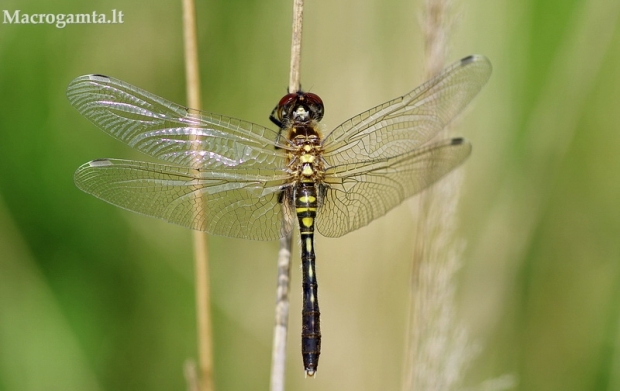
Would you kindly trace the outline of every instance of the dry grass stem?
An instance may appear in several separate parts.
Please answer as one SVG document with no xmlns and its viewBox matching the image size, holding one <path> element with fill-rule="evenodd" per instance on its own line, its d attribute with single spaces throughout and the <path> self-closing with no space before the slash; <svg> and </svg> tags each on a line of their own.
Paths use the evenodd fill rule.
<svg viewBox="0 0 620 391">
<path fill-rule="evenodd" d="M 456 237 L 457 222 L 455 217 L 463 171 L 457 170 L 419 196 L 419 221 L 414 250 L 411 292 L 410 322 L 403 389 L 408 391 L 445 390 L 455 389 L 461 379 L 464 367 L 473 355 L 467 344 L 467 336 L 464 329 L 457 326 L 454 298 L 455 290 L 454 276 L 459 267 L 464 243 Z M 451 0 L 426 0 L 423 18 L 426 66 L 428 79 L 439 73 L 445 64 L 448 40 L 452 26 L 452 12 L 453 5 Z M 446 137 L 443 131 L 439 137 Z"/>
<path fill-rule="evenodd" d="M 278 259 L 278 271 L 277 294 L 274 331 L 272 353 L 272 362 L 270 382 L 270 390 L 275 391 L 283 391 L 285 387 L 285 383 L 286 343 L 288 326 L 289 308 L 290 274 L 292 237 L 292 230 L 289 224 L 286 236 L 280 239 L 280 247 Z M 289 223 L 284 216 L 283 218 L 283 224 Z"/>
<path fill-rule="evenodd" d="M 300 74 L 301 52 L 302 41 L 303 19 L 303 14 L 304 0 L 293 0 L 293 16 L 292 33 L 291 56 L 290 66 L 289 89 L 290 94 L 300 89 Z"/>
<path fill-rule="evenodd" d="M 285 386 L 286 341 L 288 328 L 290 275 L 292 236 L 293 221 L 288 221 L 284 213 L 282 223 L 285 230 L 285 235 L 280 241 L 280 248 L 278 258 L 278 278 L 275 321 L 272 352 L 272 363 L 270 381 L 270 391 L 283 391 Z M 300 71 L 304 0 L 293 0 L 293 15 L 290 72 L 288 92 L 297 92 L 300 88 Z"/>
<path fill-rule="evenodd" d="M 422 24 L 424 37 L 426 69 L 427 79 L 439 73 L 445 65 L 449 44 L 449 38 L 453 25 L 454 20 L 453 15 L 453 0 L 425 0 L 424 4 L 423 19 Z"/>
<path fill-rule="evenodd" d="M 198 370 L 197 381 L 199 391 L 214 391 L 213 372 L 213 354 L 212 329 L 210 313 L 210 296 L 208 246 L 207 236 L 204 232 L 193 231 L 194 250 L 197 322 L 198 360 Z M 196 26 L 195 5 L 193 0 L 183 0 L 183 20 L 186 75 L 187 105 L 196 109 L 201 109 L 200 88 Z M 204 215 L 202 199 L 198 199 L 196 212 L 199 217 Z"/>
</svg>

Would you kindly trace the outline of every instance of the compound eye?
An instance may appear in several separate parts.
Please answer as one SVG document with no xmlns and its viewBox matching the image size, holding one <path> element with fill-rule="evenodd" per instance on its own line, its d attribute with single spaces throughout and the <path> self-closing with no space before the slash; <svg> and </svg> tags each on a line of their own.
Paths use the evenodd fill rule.
<svg viewBox="0 0 620 391">
<path fill-rule="evenodd" d="M 285 106 L 289 104 L 293 101 L 298 97 L 297 93 L 289 93 L 282 98 L 278 104 L 279 107 Z"/>
<path fill-rule="evenodd" d="M 304 97 L 308 100 L 310 104 L 313 104 L 323 106 L 323 104 L 322 100 L 318 95 L 311 93 L 304 93 Z"/>
<path fill-rule="evenodd" d="M 292 93 L 285 95 L 279 102 L 277 107 L 277 111 L 278 119 L 283 122 L 284 118 L 288 116 L 287 112 L 289 107 L 298 97 L 296 93 Z"/>
<path fill-rule="evenodd" d="M 323 118 L 324 112 L 324 107 L 322 99 L 318 95 L 311 93 L 304 93 L 304 97 L 310 110 L 312 114 L 313 119 L 319 121 Z"/>
</svg>

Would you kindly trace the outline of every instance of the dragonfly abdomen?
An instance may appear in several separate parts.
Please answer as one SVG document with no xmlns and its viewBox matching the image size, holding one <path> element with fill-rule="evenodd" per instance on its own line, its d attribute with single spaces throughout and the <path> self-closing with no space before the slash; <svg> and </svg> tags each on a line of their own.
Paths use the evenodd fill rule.
<svg viewBox="0 0 620 391">
<path fill-rule="evenodd" d="M 321 344 L 320 321 L 320 314 L 318 300 L 318 287 L 316 277 L 314 243 L 314 221 L 316 217 L 317 205 L 317 192 L 314 182 L 301 182 L 296 186 L 295 195 L 295 207 L 300 229 L 302 268 L 303 307 L 302 312 L 302 354 L 305 371 L 308 376 L 313 376 L 317 368 Z"/>
</svg>

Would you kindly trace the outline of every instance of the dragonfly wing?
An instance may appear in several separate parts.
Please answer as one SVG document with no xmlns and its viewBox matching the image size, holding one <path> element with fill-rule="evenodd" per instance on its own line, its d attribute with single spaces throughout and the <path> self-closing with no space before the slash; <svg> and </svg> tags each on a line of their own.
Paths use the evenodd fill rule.
<svg viewBox="0 0 620 391">
<path fill-rule="evenodd" d="M 464 161 L 471 152 L 471 144 L 461 138 L 455 138 L 430 145 L 396 157 L 345 164 L 327 169 L 324 182 L 326 189 L 316 221 L 318 231 L 323 235 L 329 237 L 338 237 L 364 226 L 383 215 L 409 197 L 430 186 Z"/>
<path fill-rule="evenodd" d="M 75 173 L 74 179 L 78 188 L 116 206 L 150 216 L 157 217 L 188 228 L 230 237 L 260 240 L 272 240 L 281 237 L 281 221 L 283 213 L 290 214 L 290 209 L 281 207 L 278 201 L 280 193 L 288 177 L 283 171 L 242 168 L 232 168 L 215 172 L 136 161 L 113 159 L 100 159 L 82 165 Z"/>
<path fill-rule="evenodd" d="M 442 129 L 473 99 L 490 77 L 492 66 L 485 56 L 475 55 L 465 58 L 451 65 L 440 74 L 404 96 L 394 99 L 351 118 L 332 131 L 323 141 L 325 162 L 333 166 L 340 165 L 355 161 L 370 160 L 396 156 L 409 152 L 428 141 Z"/>
<path fill-rule="evenodd" d="M 213 168 L 243 166 L 266 167 L 284 167 L 284 155 L 273 147 L 279 142 L 278 133 L 259 125 L 232 118 L 190 109 L 176 104 L 117 79 L 101 75 L 86 75 L 77 78 L 70 83 L 67 89 L 67 95 L 70 102 L 78 111 L 105 132 L 144 153 L 172 164 L 198 168 Z M 287 145 L 278 145 L 284 149 Z"/>
</svg>

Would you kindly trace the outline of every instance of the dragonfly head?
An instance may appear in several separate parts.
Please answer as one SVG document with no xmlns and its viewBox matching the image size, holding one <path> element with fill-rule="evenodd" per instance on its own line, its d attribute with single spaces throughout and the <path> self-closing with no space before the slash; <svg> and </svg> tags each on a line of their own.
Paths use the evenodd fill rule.
<svg viewBox="0 0 620 391">
<path fill-rule="evenodd" d="M 280 122 L 286 126 L 290 126 L 291 123 L 296 122 L 307 123 L 311 121 L 315 121 L 319 122 L 323 117 L 324 111 L 323 103 L 320 97 L 315 94 L 298 91 L 298 92 L 288 94 L 281 99 L 274 111 L 275 115 Z"/>
</svg>

